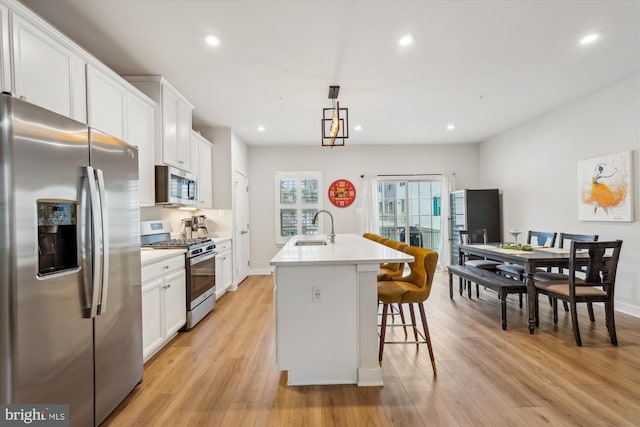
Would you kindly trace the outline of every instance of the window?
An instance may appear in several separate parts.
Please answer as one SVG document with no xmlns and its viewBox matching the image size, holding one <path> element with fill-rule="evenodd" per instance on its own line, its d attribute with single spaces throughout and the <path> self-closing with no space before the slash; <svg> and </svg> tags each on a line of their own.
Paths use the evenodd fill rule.
<svg viewBox="0 0 640 427">
<path fill-rule="evenodd" d="M 438 250 L 440 242 L 440 230 L 441 224 L 440 211 L 441 185 L 440 180 L 400 179 L 380 181 L 378 185 L 378 210 L 380 234 L 390 239 L 403 242 L 415 246 Z"/>
<path fill-rule="evenodd" d="M 322 172 L 276 172 L 276 244 L 284 244 L 292 235 L 303 234 L 318 234 L 318 224 L 312 224 L 312 219 L 316 212 L 322 208 L 322 198 L 320 194 L 322 186 Z"/>
</svg>

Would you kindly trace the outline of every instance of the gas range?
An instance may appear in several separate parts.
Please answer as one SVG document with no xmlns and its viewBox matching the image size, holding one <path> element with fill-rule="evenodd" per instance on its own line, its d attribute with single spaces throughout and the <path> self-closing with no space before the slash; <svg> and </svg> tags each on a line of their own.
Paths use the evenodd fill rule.
<svg viewBox="0 0 640 427">
<path fill-rule="evenodd" d="M 189 258 L 202 254 L 213 252 L 215 245 L 211 238 L 199 238 L 197 239 L 172 239 L 149 242 L 145 243 L 144 240 L 141 244 L 142 247 L 149 247 L 157 249 L 166 249 L 187 248 L 187 258 Z"/>
<path fill-rule="evenodd" d="M 166 249 L 187 248 L 187 258 L 213 252 L 216 247 L 211 238 L 170 239 L 170 225 L 168 221 L 143 221 L 141 224 L 141 247 L 149 247 L 157 249 Z"/>
<path fill-rule="evenodd" d="M 187 317 L 184 330 L 190 329 L 215 308 L 215 245 L 211 238 L 182 239 L 171 239 L 170 233 L 171 229 L 170 221 L 163 220 L 155 221 L 141 221 L 141 246 L 156 249 L 172 249 L 183 248 L 187 250 L 185 262 L 186 280 L 186 305 Z"/>
</svg>

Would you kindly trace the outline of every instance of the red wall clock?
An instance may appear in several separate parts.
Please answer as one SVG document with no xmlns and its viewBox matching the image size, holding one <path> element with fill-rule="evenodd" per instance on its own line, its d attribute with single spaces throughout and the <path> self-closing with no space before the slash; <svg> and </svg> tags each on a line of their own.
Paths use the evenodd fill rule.
<svg viewBox="0 0 640 427">
<path fill-rule="evenodd" d="M 356 195 L 356 191 L 355 186 L 348 180 L 344 179 L 340 179 L 333 182 L 329 187 L 328 192 L 328 196 L 331 203 L 337 207 L 347 207 L 351 205 L 355 199 Z"/>
</svg>

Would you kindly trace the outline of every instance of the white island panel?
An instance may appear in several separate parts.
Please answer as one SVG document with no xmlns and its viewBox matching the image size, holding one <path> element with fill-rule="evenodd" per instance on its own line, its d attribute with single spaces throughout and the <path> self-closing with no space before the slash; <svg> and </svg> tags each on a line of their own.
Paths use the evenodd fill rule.
<svg viewBox="0 0 640 427">
<path fill-rule="evenodd" d="M 277 363 L 279 369 L 289 371 L 288 381 L 289 385 L 320 384 L 351 384 L 357 382 L 358 354 L 356 320 L 357 295 L 355 286 L 357 273 L 354 266 L 342 265 L 333 267 L 284 267 L 276 269 L 276 304 L 279 308 L 277 319 Z M 314 302 L 314 291 L 319 292 L 320 296 Z M 334 331 L 341 331 L 337 336 Z"/>
</svg>

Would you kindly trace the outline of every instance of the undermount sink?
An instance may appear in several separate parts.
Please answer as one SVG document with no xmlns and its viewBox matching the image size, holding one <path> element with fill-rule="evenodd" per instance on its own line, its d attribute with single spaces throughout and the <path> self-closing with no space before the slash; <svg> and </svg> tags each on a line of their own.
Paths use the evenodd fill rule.
<svg viewBox="0 0 640 427">
<path fill-rule="evenodd" d="M 316 246 L 327 245 L 327 242 L 324 240 L 299 240 L 294 244 L 297 246 Z"/>
</svg>

